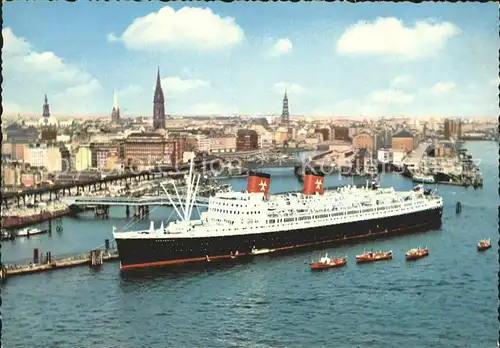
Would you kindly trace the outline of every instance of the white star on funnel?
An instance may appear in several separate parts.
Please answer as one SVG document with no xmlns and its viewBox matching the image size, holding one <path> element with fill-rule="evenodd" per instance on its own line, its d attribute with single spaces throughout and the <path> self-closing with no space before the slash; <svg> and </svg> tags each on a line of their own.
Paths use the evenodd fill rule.
<svg viewBox="0 0 500 348">
<path fill-rule="evenodd" d="M 261 191 L 265 191 L 266 186 L 267 188 L 267 183 L 264 181 L 262 179 L 259 185 L 261 189 Z"/>
<path fill-rule="evenodd" d="M 322 183 L 318 178 L 315 183 L 317 191 L 318 190 L 321 188 L 322 184 Z"/>
</svg>

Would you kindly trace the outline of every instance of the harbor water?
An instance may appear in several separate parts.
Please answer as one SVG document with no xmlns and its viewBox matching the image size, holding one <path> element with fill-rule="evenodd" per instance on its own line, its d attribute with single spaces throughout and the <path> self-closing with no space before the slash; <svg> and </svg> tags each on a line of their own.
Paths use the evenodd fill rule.
<svg viewBox="0 0 500 348">
<path fill-rule="evenodd" d="M 2 344 L 6 347 L 121 347 L 461 347 L 495 347 L 498 337 L 498 205 L 498 144 L 494 142 L 469 142 L 464 146 L 479 163 L 484 179 L 484 189 L 432 185 L 444 199 L 443 224 L 441 230 L 367 242 L 336 248 L 319 248 L 313 256 L 326 252 L 340 256 L 348 255 L 347 267 L 312 274 L 308 268 L 313 252 L 298 252 L 283 256 L 263 256 L 252 261 L 217 267 L 162 269 L 120 273 L 118 262 L 107 262 L 100 271 L 83 267 L 10 278 L 2 287 Z M 90 212 L 62 219 L 63 231 L 44 235 L 2 243 L 2 262 L 7 263 L 24 263 L 32 257 L 33 247 L 56 256 L 87 251 L 112 239 L 112 225 L 120 229 L 131 224 L 123 208 L 111 208 L 109 220 L 97 218 Z M 299 189 L 301 185 L 294 176 L 292 168 L 271 168 L 271 193 Z M 366 249 L 393 251 L 394 260 L 362 265 L 354 264 L 355 255 Z M 381 186 L 410 190 L 412 181 L 392 173 L 381 176 Z M 405 262 L 404 252 L 418 246 L 429 248 L 430 256 L 415 262 Z M 150 218 L 158 225 L 171 214 L 171 207 L 151 208 Z M 493 247 L 482 254 L 476 251 L 476 242 L 490 236 Z M 353 178 L 326 177 L 325 185 L 350 184 Z M 235 190 L 244 190 L 246 178 L 229 180 Z M 149 228 L 149 219 L 136 222 L 130 229 Z M 462 214 L 455 213 L 456 202 L 461 202 Z"/>
</svg>

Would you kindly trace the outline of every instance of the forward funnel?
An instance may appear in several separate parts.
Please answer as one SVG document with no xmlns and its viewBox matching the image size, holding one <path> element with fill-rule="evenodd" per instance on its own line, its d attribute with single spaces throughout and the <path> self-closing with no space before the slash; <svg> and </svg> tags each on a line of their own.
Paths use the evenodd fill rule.
<svg viewBox="0 0 500 348">
<path fill-rule="evenodd" d="M 270 181 L 271 175 L 266 173 L 254 172 L 250 171 L 248 178 L 247 188 L 247 192 L 252 193 L 263 193 L 266 198 L 268 197 L 269 190 L 271 179 Z"/>
</svg>

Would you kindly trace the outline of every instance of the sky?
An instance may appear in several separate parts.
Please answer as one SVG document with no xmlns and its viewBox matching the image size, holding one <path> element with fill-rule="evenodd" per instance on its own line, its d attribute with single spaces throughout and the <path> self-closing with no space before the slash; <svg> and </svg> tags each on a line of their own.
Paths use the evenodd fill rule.
<svg viewBox="0 0 500 348">
<path fill-rule="evenodd" d="M 122 115 L 152 116 L 154 87 L 159 66 L 166 102 L 166 113 L 173 115 L 268 115 L 281 113 L 283 93 L 287 90 L 291 115 L 367 117 L 390 116 L 498 116 L 499 55 L 498 6 L 494 3 L 402 3 L 165 3 L 99 3 L 82 1 L 74 3 L 20 2 L 4 2 L 3 52 L 3 106 L 5 114 L 41 114 L 45 92 L 54 115 L 107 115 L 111 113 L 114 88 L 118 93 L 118 102 Z"/>
</svg>

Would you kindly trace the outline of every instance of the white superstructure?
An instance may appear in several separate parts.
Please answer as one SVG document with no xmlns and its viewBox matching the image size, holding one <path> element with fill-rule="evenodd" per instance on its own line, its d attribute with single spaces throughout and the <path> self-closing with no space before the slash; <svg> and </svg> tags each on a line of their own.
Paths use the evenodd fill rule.
<svg viewBox="0 0 500 348">
<path fill-rule="evenodd" d="M 301 193 L 291 193 L 284 195 L 274 195 L 266 199 L 264 193 L 233 192 L 219 193 L 209 199 L 208 211 L 201 213 L 200 220 L 189 220 L 193 205 L 186 203 L 186 208 L 178 211 L 178 215 L 184 217 L 179 221 L 170 222 L 165 228 L 155 229 L 153 225 L 149 230 L 130 232 L 114 232 L 115 238 L 129 239 L 140 238 L 187 238 L 225 236 L 261 233 L 269 233 L 290 230 L 305 229 L 401 215 L 406 215 L 423 211 L 442 208 L 443 204 L 442 198 L 424 192 L 423 187 L 418 185 L 413 191 L 396 191 L 392 188 L 381 189 L 359 188 L 347 186 L 333 191 L 327 191 L 322 195 L 305 195 Z"/>
</svg>

